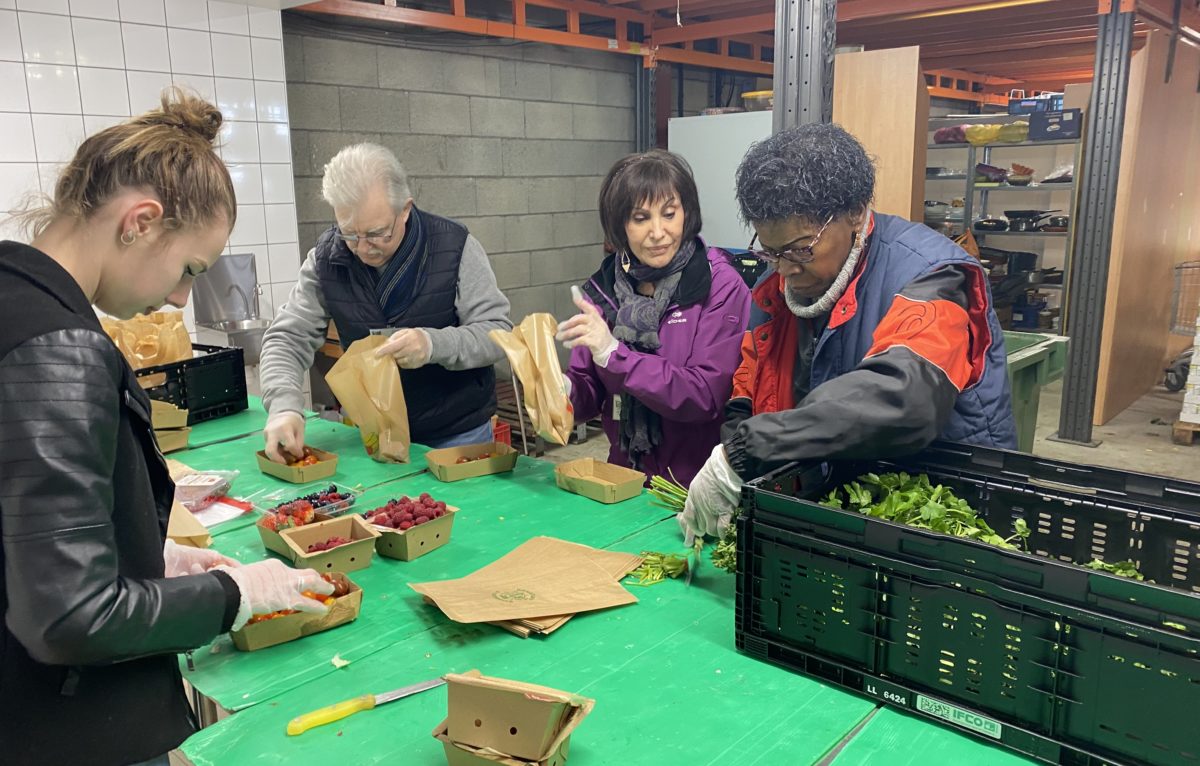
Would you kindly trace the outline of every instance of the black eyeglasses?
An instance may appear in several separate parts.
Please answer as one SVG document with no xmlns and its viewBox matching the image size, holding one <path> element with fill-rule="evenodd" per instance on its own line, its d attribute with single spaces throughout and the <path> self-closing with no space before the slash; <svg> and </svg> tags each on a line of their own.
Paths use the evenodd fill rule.
<svg viewBox="0 0 1200 766">
<path fill-rule="evenodd" d="M 809 244 L 801 247 L 793 247 L 794 243 L 809 236 L 805 235 L 797 238 L 777 251 L 761 249 L 755 251 L 754 246 L 757 241 L 757 233 L 753 238 L 748 248 L 752 256 L 771 265 L 777 265 L 781 260 L 785 260 L 796 265 L 802 265 L 810 263 L 815 260 L 814 249 L 818 244 L 823 233 L 834 218 L 832 214 L 813 237 Z"/>
<path fill-rule="evenodd" d="M 369 233 L 361 235 L 348 235 L 342 234 L 339 227 L 335 236 L 343 242 L 352 247 L 363 241 L 371 242 L 377 244 L 383 243 L 390 239 L 393 235 L 399 215 L 397 214 L 394 218 L 390 229 L 385 233 Z"/>
</svg>

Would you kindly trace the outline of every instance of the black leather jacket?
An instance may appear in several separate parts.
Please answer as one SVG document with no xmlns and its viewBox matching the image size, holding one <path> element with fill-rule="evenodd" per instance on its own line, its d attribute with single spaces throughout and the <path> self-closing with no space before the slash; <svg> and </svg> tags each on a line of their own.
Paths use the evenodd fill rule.
<svg viewBox="0 0 1200 766">
<path fill-rule="evenodd" d="M 238 600 L 237 587 L 222 573 L 164 579 L 162 548 L 174 489 L 151 430 L 148 400 L 119 351 L 105 335 L 88 300 L 67 272 L 39 250 L 5 241 L 0 244 L 0 603 L 5 618 L 0 644 L 0 757 L 4 764 L 124 764 L 152 758 L 177 746 L 194 728 L 182 687 L 175 653 L 207 643 L 231 624 Z"/>
</svg>

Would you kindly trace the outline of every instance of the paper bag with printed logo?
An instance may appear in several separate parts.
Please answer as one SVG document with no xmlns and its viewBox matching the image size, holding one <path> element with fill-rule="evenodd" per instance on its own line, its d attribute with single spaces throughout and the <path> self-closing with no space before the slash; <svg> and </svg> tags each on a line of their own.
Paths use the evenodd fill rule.
<svg viewBox="0 0 1200 766">
<path fill-rule="evenodd" d="M 567 394 L 555 344 L 557 323 L 550 313 L 535 313 L 528 316 L 510 332 L 494 329 L 488 335 L 505 353 L 515 374 L 520 381 L 524 394 L 524 405 L 538 434 L 547 441 L 562 445 L 566 445 L 574 423 L 573 409 Z"/>
<path fill-rule="evenodd" d="M 617 564 L 586 546 L 540 536 L 528 541 L 494 562 L 460 579 L 421 583 L 409 583 L 410 587 L 438 607 L 452 620 L 463 623 L 492 622 L 507 620 L 535 620 L 552 616 L 556 621 L 563 616 L 633 603 L 638 600 L 619 583 L 614 575 L 628 571 L 626 567 L 637 558 L 618 553 L 624 560 Z"/>
<path fill-rule="evenodd" d="M 389 339 L 385 336 L 371 335 L 354 342 L 337 361 L 326 376 L 326 381 L 348 417 L 359 427 L 361 439 L 368 454 L 377 462 L 408 462 L 411 442 L 406 405 L 398 367 L 391 356 L 376 357 L 375 350 Z"/>
</svg>

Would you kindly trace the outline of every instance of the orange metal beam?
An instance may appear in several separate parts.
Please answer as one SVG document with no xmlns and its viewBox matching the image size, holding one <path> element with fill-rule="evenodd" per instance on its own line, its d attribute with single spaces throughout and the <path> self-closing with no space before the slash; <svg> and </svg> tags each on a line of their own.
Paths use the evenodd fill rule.
<svg viewBox="0 0 1200 766">
<path fill-rule="evenodd" d="M 425 11 L 399 7 L 375 5 L 352 0 L 320 0 L 294 9 L 299 11 L 354 18 L 391 24 L 418 26 L 427 28 L 481 35 L 488 35 L 489 25 L 495 23 L 482 19 L 456 16 L 444 13 Z"/>
<path fill-rule="evenodd" d="M 994 94 L 962 91 L 956 89 L 928 86 L 927 90 L 930 96 L 935 97 L 986 104 L 1006 106 L 1008 102 L 1008 97 Z"/>
<path fill-rule="evenodd" d="M 697 40 L 739 34 L 761 32 L 774 29 L 774 12 L 750 16 L 735 20 L 704 22 L 688 24 L 682 27 L 672 26 L 654 30 L 651 35 L 653 43 L 659 45 L 667 45 L 688 40 Z"/>
<path fill-rule="evenodd" d="M 652 18 L 649 14 L 617 6 L 611 6 L 589 0 L 525 0 L 526 6 L 530 5 L 567 11 L 574 11 L 604 18 L 610 18 L 646 24 L 648 27 L 652 22 Z"/>
<path fill-rule="evenodd" d="M 767 76 L 773 75 L 773 64 L 771 63 L 695 51 L 689 51 L 678 48 L 666 47 L 658 47 L 654 54 L 657 60 L 732 71 L 737 71 Z"/>
</svg>

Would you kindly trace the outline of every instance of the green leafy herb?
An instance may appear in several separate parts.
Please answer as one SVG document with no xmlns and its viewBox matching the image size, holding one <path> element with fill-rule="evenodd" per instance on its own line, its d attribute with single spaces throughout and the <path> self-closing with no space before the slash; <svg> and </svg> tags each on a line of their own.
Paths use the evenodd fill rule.
<svg viewBox="0 0 1200 766">
<path fill-rule="evenodd" d="M 1014 534 L 1006 538 L 997 533 L 964 501 L 943 485 L 932 485 L 927 475 L 911 476 L 904 472 L 879 475 L 869 473 L 832 491 L 822 499 L 821 504 L 833 508 L 855 511 L 866 515 L 933 531 L 968 538 L 1007 549 L 1016 550 L 1018 540 L 1028 549 L 1029 526 L 1019 518 L 1014 525 Z"/>
<path fill-rule="evenodd" d="M 1089 563 L 1082 565 L 1090 569 L 1107 572 L 1122 577 L 1143 581 L 1145 578 L 1137 569 L 1135 564 L 1129 560 L 1112 563 L 1108 563 L 1096 557 Z"/>
<path fill-rule="evenodd" d="M 711 552 L 710 558 L 715 567 L 729 573 L 735 573 L 737 562 L 737 528 L 732 518 L 730 524 Z"/>
<path fill-rule="evenodd" d="M 627 575 L 637 579 L 632 584 L 646 586 L 656 584 L 663 581 L 667 578 L 677 578 L 686 573 L 689 567 L 687 555 L 666 554 L 655 552 L 642 552 L 643 560 L 642 564 Z"/>
<path fill-rule="evenodd" d="M 670 480 L 660 475 L 651 478 L 649 492 L 655 498 L 655 504 L 659 505 L 675 512 L 683 511 L 687 497 L 687 489 L 675 481 L 672 473 Z"/>
</svg>

